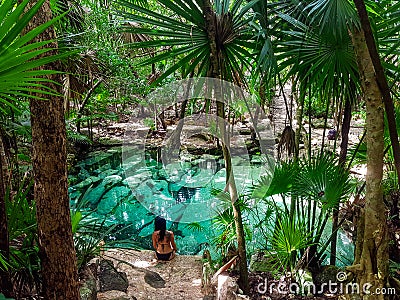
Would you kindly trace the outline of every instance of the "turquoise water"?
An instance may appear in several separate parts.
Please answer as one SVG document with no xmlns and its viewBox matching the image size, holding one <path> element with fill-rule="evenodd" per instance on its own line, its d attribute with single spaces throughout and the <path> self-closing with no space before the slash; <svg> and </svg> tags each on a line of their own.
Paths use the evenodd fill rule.
<svg viewBox="0 0 400 300">
<path fill-rule="evenodd" d="M 70 196 L 72 205 L 82 198 L 87 200 L 86 210 L 92 217 L 105 218 L 107 225 L 117 225 L 119 232 L 111 233 L 108 238 L 112 240 L 128 240 L 133 247 L 151 249 L 151 235 L 154 229 L 153 221 L 156 215 L 162 215 L 168 220 L 167 225 L 175 234 L 180 254 L 198 254 L 211 245 L 212 241 L 218 234 L 212 225 L 211 218 L 215 216 L 218 210 L 223 210 L 231 204 L 221 200 L 221 195 L 217 192 L 225 188 L 225 171 L 223 159 L 219 156 L 206 154 L 200 155 L 187 155 L 178 161 L 163 162 L 157 151 L 145 152 L 144 157 L 134 148 L 114 148 L 106 150 L 93 152 L 75 166 L 75 175 L 70 175 Z M 240 194 L 246 194 L 260 176 L 268 172 L 261 157 L 255 156 L 237 156 L 232 159 L 235 180 Z M 249 252 L 265 247 L 266 241 L 262 233 L 262 228 L 255 226 L 261 222 L 255 214 L 244 214 L 244 221 L 249 227 L 252 236 L 247 245 Z M 342 231 L 338 239 L 339 258 L 345 263 L 353 254 L 353 246 Z M 265 213 L 263 204 L 253 202 L 253 208 L 262 218 Z"/>
<path fill-rule="evenodd" d="M 121 148 L 115 148 L 104 151 L 93 152 L 75 166 L 75 175 L 70 175 L 70 198 L 73 205 L 81 198 L 88 199 L 87 209 L 93 217 L 106 218 L 108 224 L 118 224 L 118 228 L 130 226 L 110 239 L 126 239 L 143 248 L 151 249 L 151 235 L 153 231 L 153 220 L 156 215 L 163 215 L 168 221 L 167 226 L 175 232 L 177 245 L 181 254 L 197 254 L 209 246 L 216 234 L 211 225 L 211 218 L 215 216 L 217 211 L 231 205 L 220 200 L 217 191 L 225 188 L 225 172 L 223 159 L 217 156 L 207 154 L 188 157 L 184 161 L 172 162 L 168 164 L 157 161 L 157 152 L 147 152 L 145 159 L 134 149 L 130 151 L 125 149 L 123 154 Z M 262 166 L 259 157 L 245 157 L 233 157 L 235 179 L 240 193 L 245 193 L 265 170 Z M 193 223 L 197 225 L 193 230 Z"/>
</svg>

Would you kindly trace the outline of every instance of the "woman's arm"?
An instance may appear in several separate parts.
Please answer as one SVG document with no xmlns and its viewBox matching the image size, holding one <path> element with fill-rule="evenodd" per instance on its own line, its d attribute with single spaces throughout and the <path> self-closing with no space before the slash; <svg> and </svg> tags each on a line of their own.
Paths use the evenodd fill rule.
<svg viewBox="0 0 400 300">
<path fill-rule="evenodd" d="M 152 241 L 153 247 L 156 251 L 157 249 L 157 236 L 156 232 L 153 232 L 152 237 Z"/>
<path fill-rule="evenodd" d="M 177 247 L 174 239 L 174 234 L 175 233 L 171 232 L 170 243 L 171 241 L 172 249 L 175 251 L 177 251 Z"/>
</svg>

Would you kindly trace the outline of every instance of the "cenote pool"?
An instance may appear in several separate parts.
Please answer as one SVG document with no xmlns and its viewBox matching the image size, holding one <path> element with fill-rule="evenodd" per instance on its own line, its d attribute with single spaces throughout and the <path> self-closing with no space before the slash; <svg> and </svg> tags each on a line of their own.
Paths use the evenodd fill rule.
<svg viewBox="0 0 400 300">
<path fill-rule="evenodd" d="M 69 175 L 70 185 L 69 189 L 71 204 L 75 205 L 79 199 L 87 203 L 84 209 L 93 218 L 105 219 L 106 226 L 117 225 L 119 232 L 110 235 L 108 239 L 128 241 L 132 247 L 151 249 L 151 235 L 154 228 L 153 222 L 156 215 L 163 215 L 168 221 L 167 226 L 174 231 L 178 248 L 180 254 L 201 254 L 204 249 L 209 249 L 213 255 L 215 250 L 211 248 L 212 241 L 219 233 L 212 225 L 211 219 L 216 216 L 216 212 L 227 205 L 216 191 L 225 189 L 225 171 L 223 159 L 215 155 L 206 154 L 181 156 L 178 161 L 163 162 L 156 150 L 140 154 L 136 148 L 115 147 L 110 149 L 93 152 L 75 165 L 73 175 Z M 260 156 L 233 156 L 234 173 L 239 193 L 244 194 L 262 175 L 267 173 L 266 164 Z M 254 214 L 249 213 L 244 215 L 244 220 L 249 226 L 252 238 L 247 245 L 249 251 L 265 247 L 265 240 L 259 227 L 254 226 L 260 222 Z M 353 246 L 344 233 L 340 232 L 338 242 L 338 259 L 344 263 L 349 263 L 353 255 Z M 262 214 L 264 208 L 262 203 L 253 203 L 257 211 Z"/>
</svg>

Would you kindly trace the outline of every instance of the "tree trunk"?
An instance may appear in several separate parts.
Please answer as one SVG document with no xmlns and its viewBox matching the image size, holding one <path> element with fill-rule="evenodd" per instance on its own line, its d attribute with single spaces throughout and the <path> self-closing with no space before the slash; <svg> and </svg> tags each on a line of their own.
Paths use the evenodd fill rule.
<svg viewBox="0 0 400 300">
<path fill-rule="evenodd" d="M 169 139 L 165 148 L 167 150 L 163 154 L 163 162 L 168 163 L 176 157 L 178 157 L 180 152 L 181 142 L 180 140 L 185 120 L 185 115 L 189 97 L 190 97 L 191 81 L 189 80 L 186 87 L 184 97 L 181 106 L 179 116 L 179 120 L 175 130 L 172 133 Z M 194 70 L 190 74 L 189 78 L 193 78 L 194 74 Z M 178 114 L 176 107 L 176 115 Z M 177 103 L 174 104 L 177 108 Z"/>
<path fill-rule="evenodd" d="M 97 87 L 102 83 L 103 79 L 101 77 L 89 90 L 86 95 L 82 103 L 77 112 L 77 118 L 76 116 L 77 122 L 77 132 L 80 133 L 81 133 L 81 120 L 83 112 L 86 107 L 86 105 L 88 102 L 91 96 Z"/>
<path fill-rule="evenodd" d="M 295 135 L 295 149 L 294 158 L 297 159 L 299 158 L 299 150 L 301 134 L 302 127 L 304 106 L 305 98 L 306 90 L 305 92 L 305 87 L 300 84 L 300 95 L 297 102 L 296 114 L 296 118 L 297 124 Z M 311 124 L 308 125 L 311 126 Z"/>
<path fill-rule="evenodd" d="M 226 172 L 226 185 L 230 195 L 234 216 L 236 230 L 236 234 L 238 246 L 240 276 L 239 281 L 239 285 L 245 294 L 249 293 L 248 271 L 244 229 L 242 219 L 241 211 L 238 205 L 238 195 L 234 177 L 230 153 L 229 144 L 230 143 L 225 126 L 225 105 L 221 94 L 223 82 L 219 84 L 214 84 L 217 107 L 217 125 L 219 129 L 222 140 L 222 146 Z M 211 64 L 211 68 L 209 71 L 211 78 L 221 79 L 223 73 L 221 69 L 219 53 L 216 42 L 216 16 L 214 11 L 213 11 L 209 0 L 204 0 L 202 9 L 205 19 L 206 29 L 210 44 L 211 52 L 210 58 Z"/>
<path fill-rule="evenodd" d="M 365 41 L 368 52 L 375 71 L 376 80 L 382 96 L 385 107 L 386 114 L 387 116 L 389 133 L 393 151 L 394 162 L 397 174 L 398 184 L 400 184 L 400 146 L 397 131 L 393 100 L 392 100 L 390 88 L 389 88 L 383 67 L 381 63 L 380 58 L 370 24 L 367 11 L 363 0 L 355 0 L 354 2 L 357 8 L 358 14 L 360 18 L 362 30 L 364 31 Z"/>
<path fill-rule="evenodd" d="M 384 124 L 382 95 L 377 83 L 375 76 L 375 72 L 366 44 L 363 32 L 357 31 L 352 34 L 353 44 L 355 49 L 357 62 L 359 69 L 363 94 L 366 104 L 366 122 L 367 164 L 366 187 L 366 201 L 365 208 L 363 212 L 364 228 L 357 232 L 357 241 L 356 245 L 362 249 L 356 249 L 357 256 L 353 265 L 347 269 L 355 273 L 363 299 L 384 300 L 384 295 L 378 295 L 373 292 L 378 288 L 383 288 L 387 282 L 388 274 L 388 244 L 386 218 L 385 213 L 386 209 L 383 200 L 383 194 L 381 185 L 383 173 L 384 142 L 383 138 Z M 366 284 L 370 284 L 369 294 L 362 289 Z"/>
<path fill-rule="evenodd" d="M 62 79 L 60 74 L 48 75 L 49 80 L 59 83 L 58 85 L 49 81 L 47 85 L 59 94 L 59 96 L 52 95 L 50 99 L 44 100 L 33 99 L 30 101 L 33 157 L 32 158 L 34 178 L 34 198 L 36 203 L 39 244 L 39 254 L 41 261 L 43 295 L 45 299 L 71 299 L 75 300 L 79 298 L 76 257 L 73 240 L 70 213 L 68 190 L 66 154 L 66 132 L 64 116 L 64 109 L 61 88 Z M 52 14 L 50 6 L 50 1 L 46 1 L 32 20 L 28 27 L 34 28 L 52 19 Z M 42 41 L 56 38 L 54 29 L 51 27 L 37 37 L 35 41 Z M 58 63 L 50 63 L 44 69 L 61 70 Z M 58 45 L 54 42 L 46 46 L 56 49 Z M 57 54 L 54 49 L 49 54 Z M 46 95 L 36 95 L 44 98 Z"/>
</svg>

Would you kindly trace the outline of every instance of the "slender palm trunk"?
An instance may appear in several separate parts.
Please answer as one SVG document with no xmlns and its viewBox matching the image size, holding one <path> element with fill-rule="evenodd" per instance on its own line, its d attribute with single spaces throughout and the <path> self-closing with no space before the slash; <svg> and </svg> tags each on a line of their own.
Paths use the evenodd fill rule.
<svg viewBox="0 0 400 300">
<path fill-rule="evenodd" d="M 59 96 L 53 95 L 47 100 L 34 99 L 30 100 L 33 157 L 32 158 L 34 178 L 34 197 L 36 204 L 39 244 L 39 253 L 41 261 L 43 294 L 44 298 L 49 300 L 58 299 L 75 300 L 79 298 L 77 269 L 75 249 L 73 241 L 68 192 L 66 153 L 66 132 L 64 116 L 64 108 L 61 87 L 62 79 L 59 73 L 49 76 L 48 87 L 57 92 Z M 46 1 L 27 27 L 36 27 L 52 19 L 52 12 L 50 6 L 50 1 Z M 35 41 L 55 40 L 55 33 L 52 27 L 37 37 Z M 59 70 L 59 63 L 51 63 L 45 67 L 46 69 Z M 56 49 L 58 45 L 54 42 L 47 46 Z M 55 55 L 55 49 L 50 52 Z M 36 95 L 44 98 L 46 95 Z"/>
<path fill-rule="evenodd" d="M 371 294 L 375 289 L 384 287 L 388 277 L 388 245 L 387 228 L 382 188 L 384 144 L 383 135 L 384 128 L 382 95 L 376 80 L 374 67 L 366 45 L 364 33 L 356 30 L 352 35 L 353 44 L 355 49 L 357 62 L 359 69 L 362 87 L 363 92 L 366 104 L 366 125 L 367 133 L 366 137 L 367 147 L 366 202 L 362 217 L 363 223 L 363 228 L 359 228 L 357 233 L 356 252 L 356 259 L 353 265 L 348 269 L 356 274 L 357 281 L 361 287 L 367 284 L 371 285 L 370 294 L 362 292 L 362 296 L 364 300 L 384 300 L 384 295 Z"/>
<path fill-rule="evenodd" d="M 219 131 L 222 139 L 222 146 L 226 172 L 226 183 L 231 199 L 235 223 L 238 248 L 240 273 L 239 284 L 245 294 L 249 293 L 248 271 L 244 229 L 242 219 L 241 210 L 237 203 L 238 195 L 234 177 L 231 158 L 229 148 L 229 141 L 226 129 L 225 124 L 222 120 L 225 120 L 225 106 L 222 97 L 221 89 L 223 83 L 220 85 L 214 86 L 217 105 L 217 119 Z M 209 0 L 204 0 L 203 6 L 202 8 L 206 23 L 206 28 L 210 44 L 211 52 L 211 67 L 210 74 L 212 78 L 221 79 L 222 71 L 220 66 L 219 55 L 216 40 L 216 16 L 214 11 L 213 11 Z"/>
<path fill-rule="evenodd" d="M 295 151 L 294 155 L 295 159 L 299 159 L 299 150 L 301 134 L 303 118 L 304 105 L 306 92 L 305 87 L 300 86 L 300 95 L 297 102 L 296 115 L 296 119 L 297 125 L 295 133 Z"/>
</svg>

